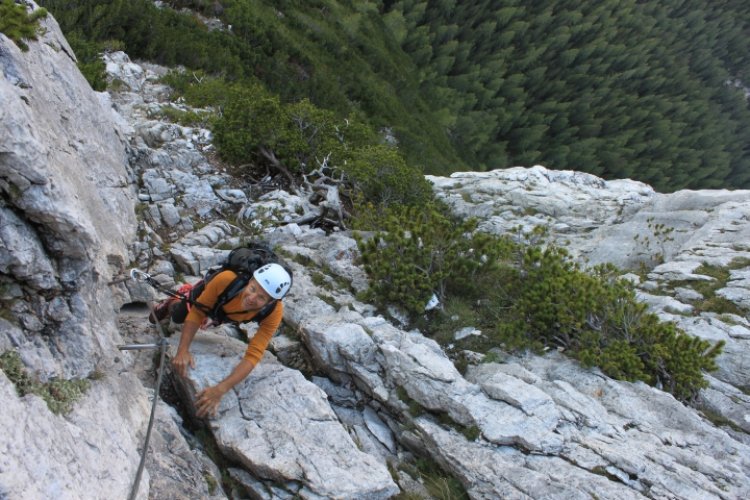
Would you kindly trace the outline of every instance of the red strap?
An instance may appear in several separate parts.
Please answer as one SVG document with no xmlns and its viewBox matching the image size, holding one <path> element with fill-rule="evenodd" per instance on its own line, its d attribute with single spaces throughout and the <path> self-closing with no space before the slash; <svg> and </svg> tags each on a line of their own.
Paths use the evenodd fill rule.
<svg viewBox="0 0 750 500">
<path fill-rule="evenodd" d="M 194 285 L 190 283 L 184 283 L 177 289 L 177 293 L 181 295 L 186 298 L 190 298 L 189 297 Z M 190 301 L 186 301 L 186 305 L 188 313 L 192 309 L 192 305 Z"/>
</svg>

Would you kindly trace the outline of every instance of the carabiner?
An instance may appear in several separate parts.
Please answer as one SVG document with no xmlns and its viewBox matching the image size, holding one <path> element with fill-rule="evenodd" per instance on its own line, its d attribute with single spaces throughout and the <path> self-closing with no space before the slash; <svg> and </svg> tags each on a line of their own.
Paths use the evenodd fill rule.
<svg viewBox="0 0 750 500">
<path fill-rule="evenodd" d="M 135 280 L 136 281 L 147 281 L 151 279 L 152 277 L 147 273 L 134 268 L 135 269 L 131 269 L 130 274 L 131 279 Z"/>
</svg>

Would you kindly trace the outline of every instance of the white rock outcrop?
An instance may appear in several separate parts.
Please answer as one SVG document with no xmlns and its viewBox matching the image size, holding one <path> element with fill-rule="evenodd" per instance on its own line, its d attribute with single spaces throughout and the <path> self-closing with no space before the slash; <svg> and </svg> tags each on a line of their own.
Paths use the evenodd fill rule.
<svg viewBox="0 0 750 500">
<path fill-rule="evenodd" d="M 283 484 L 286 490 L 304 498 L 352 498 L 385 499 L 399 492 L 383 461 L 361 451 L 341 423 L 329 404 L 325 392 L 304 377 L 300 372 L 282 365 L 268 352 L 262 361 L 246 380 L 222 399 L 217 418 L 210 420 L 210 426 L 222 451 L 239 462 L 261 482 Z M 209 333 L 199 333 L 190 349 L 199 362 L 180 386 L 192 399 L 197 391 L 220 382 L 231 372 L 237 361 L 244 353 L 246 345 L 238 340 Z"/>
<path fill-rule="evenodd" d="M 547 170 L 542 165 L 529 168 L 517 167 L 487 172 L 458 172 L 446 177 L 427 176 L 434 186 L 438 196 L 449 204 L 458 215 L 480 218 L 482 230 L 498 234 L 513 233 L 519 225 L 526 231 L 538 225 L 548 227 L 552 241 L 564 246 L 583 261 L 593 264 L 609 262 L 623 268 L 636 268 L 642 263 L 651 266 L 657 262 L 683 261 L 686 268 L 691 262 L 727 265 L 733 258 L 750 258 L 750 227 L 747 223 L 750 209 L 750 190 L 729 190 L 682 191 L 668 194 L 657 193 L 649 186 L 633 180 L 606 180 L 581 172 Z"/>
<path fill-rule="evenodd" d="M 638 297 L 665 321 L 672 321 L 686 333 L 714 342 L 723 341 L 727 344 L 718 360 L 719 370 L 712 375 L 722 381 L 745 390 L 750 386 L 750 344 L 748 340 L 750 283 L 747 279 L 750 267 L 750 190 L 725 190 L 681 191 L 667 194 L 657 193 L 642 183 L 629 180 L 604 181 L 588 174 L 566 171 L 550 171 L 540 165 L 527 169 L 519 167 L 482 173 L 458 172 L 446 178 L 430 176 L 438 196 L 444 199 L 459 215 L 479 217 L 482 230 L 502 235 L 520 225 L 527 230 L 536 225 L 548 227 L 552 242 L 565 248 L 580 261 L 590 264 L 610 262 L 623 268 L 639 269 L 641 265 L 649 269 L 646 280 L 639 284 Z M 729 280 L 714 292 L 745 312 L 744 316 L 696 311 L 695 306 L 705 298 L 693 288 L 693 284 L 717 282 L 710 272 L 711 267 L 728 269 Z M 729 418 L 733 425 L 746 429 L 750 408 L 744 403 L 739 403 L 745 410 L 733 411 Z M 732 396 L 726 395 L 727 400 L 737 400 Z"/>
<path fill-rule="evenodd" d="M 353 387 L 402 420 L 411 421 L 411 427 L 396 426 L 397 441 L 411 449 L 421 449 L 457 477 L 473 498 L 603 497 L 608 498 L 740 498 L 750 493 L 750 447 L 667 394 L 644 384 L 614 381 L 595 370 L 586 370 L 556 352 L 546 356 L 510 357 L 502 364 L 481 364 L 461 375 L 438 346 L 418 333 L 403 331 L 378 316 L 363 316 L 350 309 L 333 313 L 320 311 L 315 289 L 302 266 L 295 266 L 296 284 L 289 305 L 296 312 L 288 319 L 302 335 L 316 362 L 338 385 Z M 412 420 L 408 407 L 414 403 L 435 413 L 449 416 L 452 426 L 426 415 Z M 289 250 L 315 239 L 312 235 L 295 237 L 279 234 L 274 239 Z M 712 386 L 716 407 L 726 403 L 717 381 Z M 481 437 L 473 442 L 458 431 L 475 428 Z M 740 419 L 747 415 L 747 405 L 731 408 Z"/>
<path fill-rule="evenodd" d="M 15 301 L 14 312 L 24 319 L 24 330 L 38 336 L 17 340 L 20 353 L 24 358 L 44 360 L 44 366 L 39 366 L 42 376 L 85 376 L 94 369 L 102 349 L 114 352 L 116 306 L 111 306 L 106 284 L 130 259 L 128 250 L 135 236 L 136 224 L 132 173 L 128 170 L 124 138 L 115 124 L 107 96 L 94 93 L 77 68 L 74 56 L 53 18 L 48 16 L 42 20 L 43 32 L 28 52 L 23 52 L 8 38 L 0 36 L 0 182 L 4 201 L 0 211 L 0 271 L 22 287 L 5 287 L 3 293 L 6 300 Z M 29 293 L 36 295 L 29 302 L 22 299 Z"/>
</svg>

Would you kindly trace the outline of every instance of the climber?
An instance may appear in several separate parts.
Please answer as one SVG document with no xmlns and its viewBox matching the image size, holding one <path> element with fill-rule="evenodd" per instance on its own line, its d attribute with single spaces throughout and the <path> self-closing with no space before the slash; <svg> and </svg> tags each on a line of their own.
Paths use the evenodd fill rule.
<svg viewBox="0 0 750 500">
<path fill-rule="evenodd" d="M 198 417 L 215 416 L 223 395 L 238 383 L 245 379 L 260 360 L 270 340 L 280 325 L 283 315 L 282 299 L 288 292 L 292 283 L 291 275 L 282 265 L 271 263 L 258 268 L 241 291 L 231 298 L 218 308 L 223 320 L 239 323 L 249 321 L 261 313 L 270 310 L 259 323 L 259 328 L 249 344 L 243 357 L 231 373 L 223 380 L 217 384 L 203 389 L 196 396 L 196 413 Z M 191 307 L 184 317 L 177 353 L 172 362 L 173 369 L 182 377 L 186 377 L 188 367 L 195 368 L 195 361 L 189 350 L 191 344 L 198 330 L 206 320 L 213 319 L 209 313 L 222 298 L 222 293 L 236 283 L 237 275 L 229 269 L 217 274 L 209 280 L 195 302 L 204 307 Z M 157 319 L 160 320 L 170 313 L 173 321 L 179 319 L 179 309 L 186 306 L 185 301 L 173 300 L 165 302 L 166 306 L 154 311 Z"/>
</svg>

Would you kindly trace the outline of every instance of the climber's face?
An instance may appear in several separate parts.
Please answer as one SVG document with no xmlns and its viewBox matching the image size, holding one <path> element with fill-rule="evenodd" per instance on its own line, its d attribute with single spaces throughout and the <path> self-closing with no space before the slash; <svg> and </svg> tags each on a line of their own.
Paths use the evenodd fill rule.
<svg viewBox="0 0 750 500">
<path fill-rule="evenodd" d="M 272 300 L 271 296 L 259 285 L 255 279 L 251 279 L 247 286 L 245 288 L 242 293 L 242 299 L 243 309 L 250 310 L 260 309 Z"/>
</svg>

